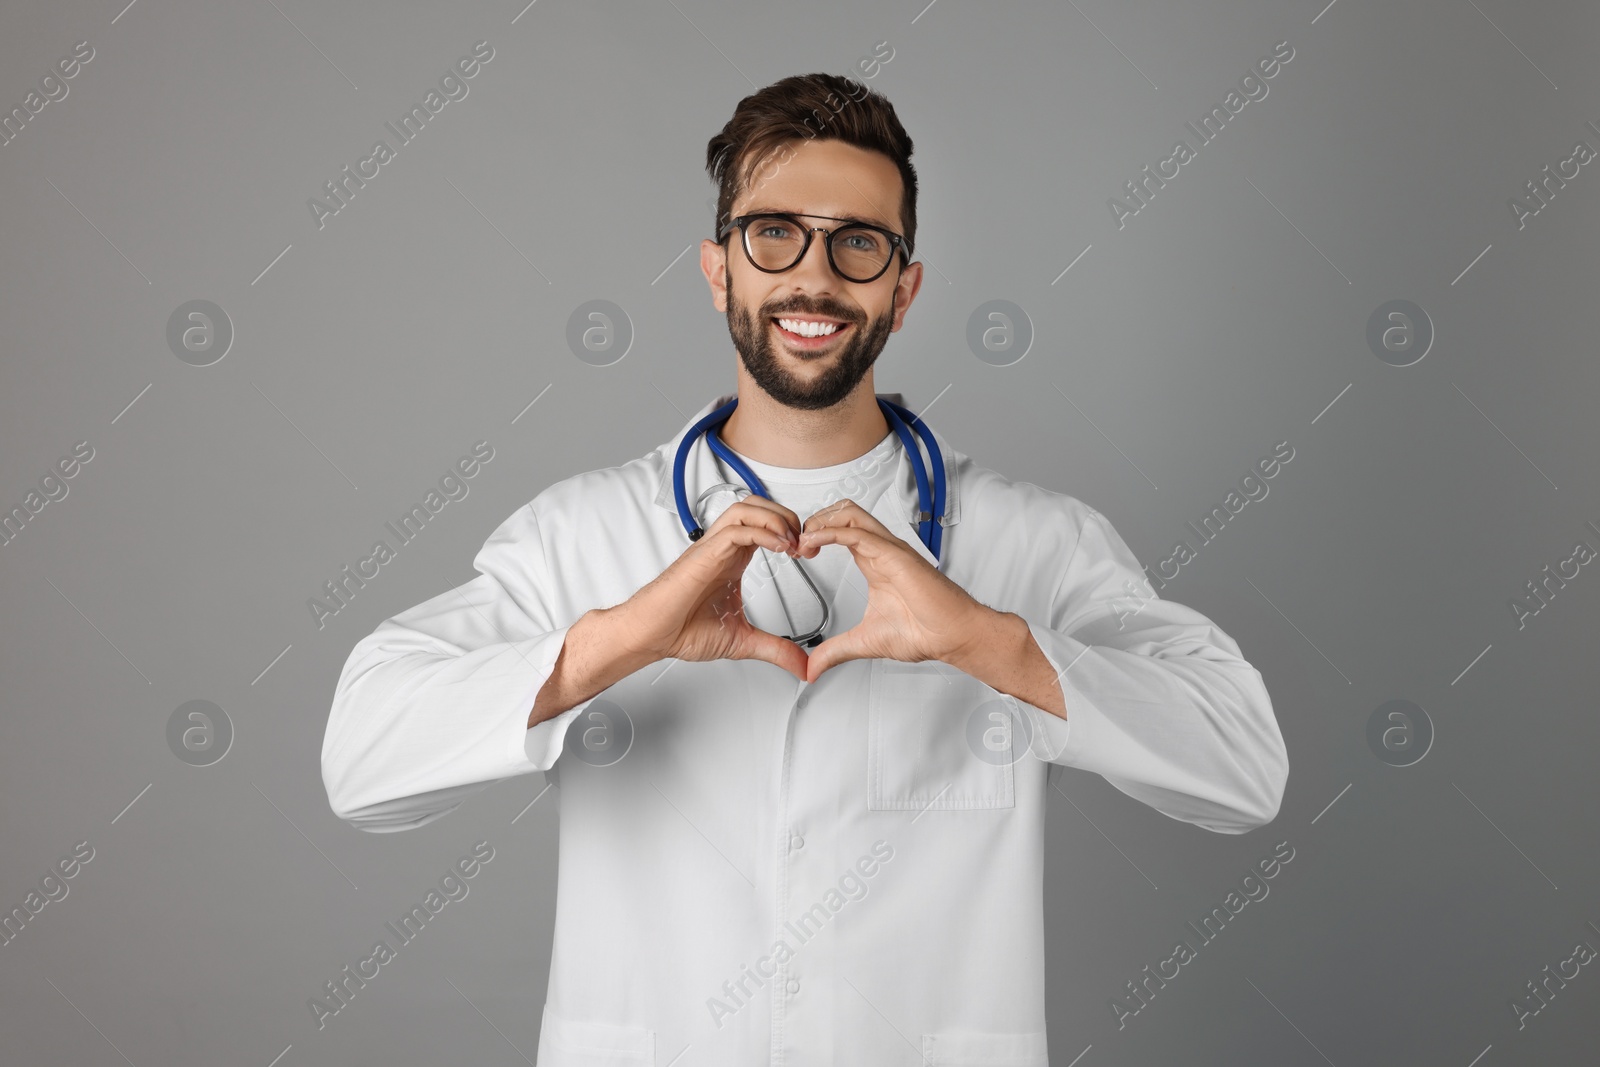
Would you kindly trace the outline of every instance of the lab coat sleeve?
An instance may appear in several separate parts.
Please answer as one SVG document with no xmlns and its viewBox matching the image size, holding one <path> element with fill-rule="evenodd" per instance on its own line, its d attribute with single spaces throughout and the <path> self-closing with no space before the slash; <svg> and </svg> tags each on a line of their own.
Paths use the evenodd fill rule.
<svg viewBox="0 0 1600 1067">
<path fill-rule="evenodd" d="M 1044 620 L 1027 619 L 1031 634 L 1057 674 L 1068 718 L 1064 719 L 1019 700 L 1034 726 L 1033 752 L 1049 762 L 1096 772 L 1118 789 L 1173 818 L 1216 832 L 1238 834 L 1271 822 L 1279 810 L 1288 772 L 1286 749 L 1261 674 L 1243 658 L 1235 641 L 1197 610 L 1158 597 L 1132 552 L 1105 517 L 1091 509 L 1082 520 L 1078 540 Z"/>
<path fill-rule="evenodd" d="M 443 816 L 499 779 L 551 768 L 561 753 L 566 727 L 590 704 L 592 697 L 529 729 L 526 724 L 538 693 L 550 675 L 572 622 L 554 615 L 546 559 L 533 506 L 526 504 L 495 530 L 474 559 L 476 578 L 387 619 L 353 647 L 337 684 L 321 753 L 322 776 L 333 812 L 363 831 L 388 832 L 417 828 Z"/>
</svg>

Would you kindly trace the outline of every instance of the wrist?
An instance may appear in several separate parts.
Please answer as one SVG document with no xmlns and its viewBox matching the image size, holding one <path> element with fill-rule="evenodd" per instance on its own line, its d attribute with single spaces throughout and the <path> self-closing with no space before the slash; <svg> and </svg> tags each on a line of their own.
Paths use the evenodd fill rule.
<svg viewBox="0 0 1600 1067">
<path fill-rule="evenodd" d="M 567 628 L 567 634 L 548 679 L 537 695 L 528 723 L 529 728 L 549 719 L 606 689 L 619 680 L 659 658 L 638 650 L 631 639 L 632 631 L 625 616 L 617 612 L 618 607 L 587 610 Z"/>
<path fill-rule="evenodd" d="M 615 666 L 622 668 L 620 677 L 666 657 L 664 651 L 650 646 L 641 636 L 641 627 L 637 625 L 633 601 L 627 600 L 610 607 L 589 609 L 574 625 L 581 626 L 595 637 L 596 646 L 607 650 Z"/>
<path fill-rule="evenodd" d="M 956 629 L 964 638 L 947 656 L 941 657 L 944 661 L 975 677 L 980 677 L 981 665 L 994 663 L 1017 639 L 1017 623 L 1026 624 L 1021 617 L 1009 612 L 1002 612 L 974 600 L 966 616 Z"/>
</svg>

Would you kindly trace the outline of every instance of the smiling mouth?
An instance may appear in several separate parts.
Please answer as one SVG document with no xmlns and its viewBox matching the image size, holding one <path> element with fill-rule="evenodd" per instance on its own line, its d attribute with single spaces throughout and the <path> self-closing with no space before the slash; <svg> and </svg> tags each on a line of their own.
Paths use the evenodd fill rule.
<svg viewBox="0 0 1600 1067">
<path fill-rule="evenodd" d="M 780 335 L 794 347 L 805 349 L 815 349 L 825 347 L 848 330 L 853 324 L 847 322 L 829 323 L 809 323 L 805 320 L 792 319 L 785 316 L 777 316 L 770 319 Z M 807 332 L 799 332 L 784 325 L 785 321 Z"/>
</svg>

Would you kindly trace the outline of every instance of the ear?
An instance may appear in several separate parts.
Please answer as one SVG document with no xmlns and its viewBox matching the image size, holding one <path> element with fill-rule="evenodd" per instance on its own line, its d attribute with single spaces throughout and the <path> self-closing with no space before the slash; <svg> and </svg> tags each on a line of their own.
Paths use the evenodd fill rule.
<svg viewBox="0 0 1600 1067">
<path fill-rule="evenodd" d="M 912 302 L 920 289 L 923 278 L 923 264 L 919 260 L 903 268 L 898 278 L 894 295 L 894 317 L 891 333 L 899 330 Z M 900 253 L 896 252 L 897 259 Z"/>
<path fill-rule="evenodd" d="M 715 309 L 725 314 L 728 310 L 726 276 L 726 246 L 707 238 L 702 241 L 700 252 L 700 266 L 710 288 Z"/>
</svg>

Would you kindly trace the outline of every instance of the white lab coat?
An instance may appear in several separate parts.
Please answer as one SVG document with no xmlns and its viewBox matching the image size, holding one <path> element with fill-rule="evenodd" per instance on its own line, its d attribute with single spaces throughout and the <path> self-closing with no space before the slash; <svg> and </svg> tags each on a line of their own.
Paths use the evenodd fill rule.
<svg viewBox="0 0 1600 1067">
<path fill-rule="evenodd" d="M 701 1065 L 947 1064 L 1046 1067 L 1041 836 L 1050 767 L 1087 769 L 1168 816 L 1222 833 L 1241 833 L 1275 818 L 1287 777 L 1286 750 L 1262 679 L 1229 636 L 1196 610 L 1154 597 L 1136 559 L 1105 517 L 1074 498 L 982 468 L 939 438 L 948 479 L 943 572 L 984 604 L 1021 615 L 1059 676 L 1069 718 L 1064 721 L 937 661 L 854 660 L 834 667 L 809 686 L 765 661 L 657 662 L 530 730 L 525 723 L 572 624 L 588 609 L 618 604 L 661 573 L 688 545 L 672 494 L 672 460 L 683 432 L 733 394 L 708 403 L 670 441 L 638 460 L 569 477 L 545 489 L 496 528 L 474 560 L 477 578 L 388 619 L 353 648 L 335 690 L 321 765 L 332 811 L 358 828 L 381 832 L 412 829 L 444 816 L 496 780 L 544 770 L 560 801 L 558 892 L 552 959 L 538 1051 L 539 1067 L 666 1064 Z M 894 482 L 871 513 L 932 563 L 911 522 L 917 499 L 910 464 L 901 450 Z M 971 711 L 994 700 L 1012 715 L 1017 761 L 978 759 L 969 739 L 1009 718 Z M 830 636 L 860 621 L 866 580 L 850 567 L 834 601 Z M 702 437 L 687 462 L 688 500 L 722 477 Z"/>
</svg>

